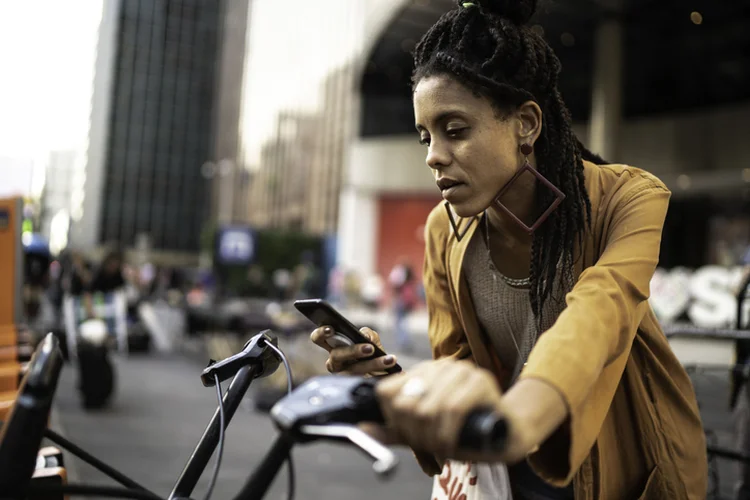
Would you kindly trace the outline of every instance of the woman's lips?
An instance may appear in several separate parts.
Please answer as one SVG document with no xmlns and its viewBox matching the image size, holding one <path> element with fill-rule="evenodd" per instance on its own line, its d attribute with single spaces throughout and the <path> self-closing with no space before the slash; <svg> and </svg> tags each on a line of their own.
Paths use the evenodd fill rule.
<svg viewBox="0 0 750 500">
<path fill-rule="evenodd" d="M 463 183 L 457 183 L 448 188 L 441 190 L 441 192 L 443 199 L 449 202 L 456 200 L 457 196 L 460 197 L 462 188 L 467 186 Z"/>
</svg>

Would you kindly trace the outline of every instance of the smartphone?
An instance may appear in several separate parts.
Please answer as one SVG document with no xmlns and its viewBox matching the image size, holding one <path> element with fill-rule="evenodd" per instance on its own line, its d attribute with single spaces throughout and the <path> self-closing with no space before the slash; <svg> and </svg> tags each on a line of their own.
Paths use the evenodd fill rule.
<svg viewBox="0 0 750 500">
<path fill-rule="evenodd" d="M 327 342 L 331 348 L 335 348 L 339 347 L 365 343 L 373 345 L 374 349 L 374 355 L 361 360 L 367 360 L 385 356 L 385 352 L 377 346 L 371 343 L 369 339 L 362 334 L 357 327 L 350 322 L 330 305 L 325 301 L 321 299 L 307 299 L 295 301 L 294 306 L 318 327 L 329 326 L 334 329 L 334 334 Z M 400 365 L 396 364 L 383 370 L 389 374 L 401 372 L 402 369 Z"/>
</svg>

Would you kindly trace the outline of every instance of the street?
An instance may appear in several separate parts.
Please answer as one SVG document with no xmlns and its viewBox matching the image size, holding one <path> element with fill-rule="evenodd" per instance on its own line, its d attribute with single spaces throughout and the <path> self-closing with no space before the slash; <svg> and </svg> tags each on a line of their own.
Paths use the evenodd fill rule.
<svg viewBox="0 0 750 500">
<path fill-rule="evenodd" d="M 216 407 L 215 390 L 201 386 L 199 375 L 204 365 L 190 358 L 178 357 L 161 358 L 147 356 L 118 361 L 118 392 L 111 408 L 101 412 L 86 412 L 81 409 L 75 387 L 75 371 L 67 364 L 56 395 L 56 417 L 64 434 L 83 448 L 164 497 L 168 495 Z M 399 468 L 390 480 L 381 483 L 372 470 L 369 458 L 352 447 L 314 443 L 294 450 L 297 499 L 335 499 L 428 498 L 431 482 L 421 471 L 409 451 L 401 450 Z M 276 432 L 267 416 L 251 410 L 249 406 L 238 410 L 228 430 L 221 470 L 213 498 L 228 499 L 237 493 L 272 444 Z M 71 482 L 111 484 L 102 474 L 77 460 L 73 465 Z M 286 499 L 287 472 L 286 466 L 280 473 L 267 499 Z M 213 467 L 212 460 L 192 498 L 202 498 Z"/>
<path fill-rule="evenodd" d="M 75 371 L 66 364 L 57 394 L 55 420 L 67 437 L 160 495 L 169 493 L 216 407 L 215 390 L 201 386 L 199 374 L 204 365 L 199 356 L 180 354 L 165 356 L 151 354 L 117 359 L 118 391 L 111 408 L 100 412 L 86 412 L 81 409 L 75 387 Z M 294 450 L 297 499 L 363 500 L 387 498 L 410 499 L 429 499 L 431 482 L 421 471 L 408 450 L 399 450 L 400 466 L 391 480 L 380 481 L 372 471 L 369 459 L 351 447 L 314 443 Z M 273 442 L 275 431 L 266 415 L 255 412 L 249 404 L 240 408 L 229 427 L 220 476 L 214 494 L 215 499 L 233 498 Z M 704 414 L 704 425 L 715 432 L 720 443 L 725 447 L 731 443 L 731 418 L 726 410 L 727 378 L 725 371 L 697 374 L 694 379 Z M 112 483 L 86 464 L 75 461 L 71 467 L 71 481 L 102 484 Z M 722 498 L 729 499 L 735 474 L 734 466 L 724 460 L 718 460 Z M 713 345 L 713 352 L 705 346 L 674 346 L 686 359 L 699 354 L 721 357 L 722 347 Z M 287 472 L 286 467 L 280 473 L 268 498 L 274 500 L 286 498 Z M 416 357 L 400 357 L 406 368 L 429 354 L 425 338 L 417 338 Z M 202 498 L 213 465 L 211 461 L 192 498 Z M 386 346 L 393 345 L 387 334 L 383 339 Z"/>
</svg>

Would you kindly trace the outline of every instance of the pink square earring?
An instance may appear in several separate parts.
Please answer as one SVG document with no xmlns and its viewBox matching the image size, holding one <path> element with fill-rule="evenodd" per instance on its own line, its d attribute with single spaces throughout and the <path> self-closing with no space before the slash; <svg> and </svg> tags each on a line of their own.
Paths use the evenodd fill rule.
<svg viewBox="0 0 750 500">
<path fill-rule="evenodd" d="M 530 165 L 528 157 L 533 151 L 533 147 L 529 144 L 525 143 L 520 146 L 520 151 L 525 156 L 523 165 L 518 171 L 505 185 L 500 191 L 495 198 L 494 204 L 509 216 L 528 233 L 532 234 L 549 216 L 566 197 L 564 193 Z M 528 172 L 535 176 L 540 183 L 552 191 L 555 196 L 555 199 L 542 215 L 530 226 L 527 225 L 499 200 L 512 188 L 513 185 L 520 177 L 524 172 Z"/>
</svg>

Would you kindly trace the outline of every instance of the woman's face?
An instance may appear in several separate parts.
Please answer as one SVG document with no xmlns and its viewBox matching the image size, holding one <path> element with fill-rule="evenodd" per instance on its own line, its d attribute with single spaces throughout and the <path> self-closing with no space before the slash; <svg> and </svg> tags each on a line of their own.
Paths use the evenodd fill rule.
<svg viewBox="0 0 750 500">
<path fill-rule="evenodd" d="M 475 95 L 472 91 L 449 76 L 433 76 L 422 79 L 416 86 L 413 97 L 416 125 L 422 143 L 427 146 L 426 164 L 431 168 L 444 199 L 448 201 L 460 217 L 470 217 L 481 213 L 489 207 L 499 191 L 521 167 L 524 158 L 519 151 L 520 144 L 526 142 L 533 143 L 538 134 L 538 125 L 526 119 L 522 112 L 515 112 L 506 117 L 501 117 L 488 99 Z"/>
</svg>

